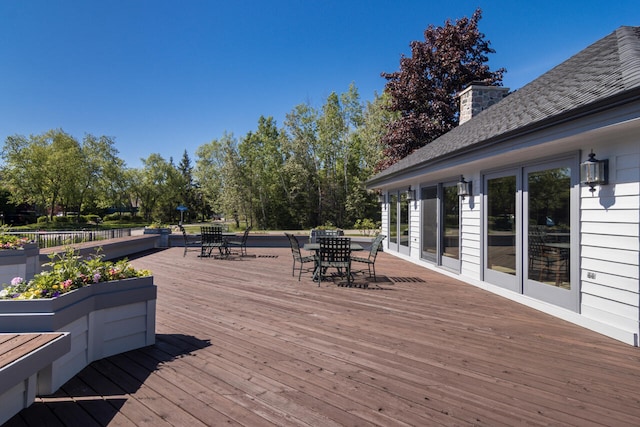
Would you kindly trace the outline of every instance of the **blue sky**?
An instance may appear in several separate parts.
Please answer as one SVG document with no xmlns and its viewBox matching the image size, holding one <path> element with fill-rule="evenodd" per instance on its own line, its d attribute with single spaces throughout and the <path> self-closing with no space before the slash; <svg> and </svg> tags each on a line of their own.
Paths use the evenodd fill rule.
<svg viewBox="0 0 640 427">
<path fill-rule="evenodd" d="M 484 11 L 479 27 L 496 51 L 490 58 L 491 69 L 506 67 L 504 85 L 515 90 L 622 25 L 640 26 L 640 10 L 637 0 L 597 1 L 524 1 L 492 0 L 461 1 L 301 0 L 180 0 L 0 0 L 0 138 L 3 144 L 7 136 L 37 134 L 60 128 L 81 140 L 85 133 L 114 136 L 119 155 L 131 167 L 140 167 L 140 160 L 155 152 L 179 162 L 185 148 L 194 162 L 197 147 L 230 132 L 239 139 L 256 128 L 259 116 L 273 116 L 279 127 L 295 105 L 308 102 L 319 109 L 331 92 L 344 93 L 353 81 L 363 101 L 371 100 L 386 84 L 380 73 L 397 71 L 401 54 L 409 54 L 409 42 L 423 39 L 424 28 L 471 15 L 478 6 Z"/>
</svg>

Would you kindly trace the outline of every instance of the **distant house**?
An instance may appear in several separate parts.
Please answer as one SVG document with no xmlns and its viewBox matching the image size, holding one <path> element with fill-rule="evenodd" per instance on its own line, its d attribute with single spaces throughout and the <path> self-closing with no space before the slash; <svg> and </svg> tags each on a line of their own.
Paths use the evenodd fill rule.
<svg viewBox="0 0 640 427">
<path fill-rule="evenodd" d="M 621 27 L 510 95 L 505 88 L 472 85 L 461 93 L 461 125 L 371 178 L 366 186 L 381 192 L 383 233 L 387 252 L 534 308 L 638 347 L 640 341 L 640 27 Z M 608 171 L 607 182 L 586 177 L 586 169 L 595 164 Z M 470 195 L 460 195 L 468 186 Z"/>
</svg>

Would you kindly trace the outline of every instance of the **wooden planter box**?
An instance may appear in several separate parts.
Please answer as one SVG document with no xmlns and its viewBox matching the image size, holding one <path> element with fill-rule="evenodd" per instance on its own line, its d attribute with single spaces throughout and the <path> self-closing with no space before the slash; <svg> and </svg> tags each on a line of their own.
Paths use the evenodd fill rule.
<svg viewBox="0 0 640 427">
<path fill-rule="evenodd" d="M 34 243 L 26 244 L 23 249 L 13 250 L 0 250 L 0 288 L 5 284 L 9 284 L 14 277 L 21 277 L 27 281 L 33 278 L 36 273 L 40 272 L 39 247 Z"/>
<path fill-rule="evenodd" d="M 38 374 L 37 394 L 51 394 L 93 361 L 116 354 L 154 344 L 155 340 L 155 318 L 157 289 L 153 282 L 153 277 L 142 277 L 116 281 L 102 282 L 78 289 L 54 299 L 15 300 L 0 300 L 0 332 L 71 332 L 71 351 L 54 361 L 50 367 Z"/>
</svg>

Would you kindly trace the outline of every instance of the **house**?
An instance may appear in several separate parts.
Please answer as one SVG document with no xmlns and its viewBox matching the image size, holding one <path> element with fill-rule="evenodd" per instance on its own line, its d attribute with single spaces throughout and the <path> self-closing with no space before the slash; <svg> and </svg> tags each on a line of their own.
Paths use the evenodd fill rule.
<svg viewBox="0 0 640 427">
<path fill-rule="evenodd" d="M 638 347 L 640 328 L 640 27 L 623 26 L 510 95 L 505 88 L 472 85 L 460 93 L 462 124 L 367 181 L 367 187 L 380 192 L 385 251 L 431 269 Z M 601 177 L 585 176 L 597 168 Z"/>
</svg>

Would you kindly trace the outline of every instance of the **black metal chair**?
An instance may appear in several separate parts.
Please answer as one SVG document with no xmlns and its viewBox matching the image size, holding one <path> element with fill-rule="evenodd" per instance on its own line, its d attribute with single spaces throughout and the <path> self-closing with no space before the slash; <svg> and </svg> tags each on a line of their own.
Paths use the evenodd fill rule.
<svg viewBox="0 0 640 427">
<path fill-rule="evenodd" d="M 537 281 L 541 282 L 547 278 L 548 274 L 553 274 L 556 286 L 560 286 L 564 277 L 568 277 L 568 251 L 547 245 L 545 238 L 547 233 L 536 227 L 530 229 L 528 237 L 529 241 L 528 253 L 529 257 L 529 277 L 532 278 L 537 274 Z"/>
<path fill-rule="evenodd" d="M 318 266 L 316 276 L 319 285 L 328 268 L 336 268 L 340 276 L 346 276 L 347 280 L 347 286 L 351 286 L 351 239 L 346 237 L 324 237 L 318 239 L 320 247 L 318 253 Z"/>
<path fill-rule="evenodd" d="M 240 256 L 246 256 L 247 254 L 246 246 L 248 237 L 248 235 L 252 227 L 250 225 L 244 232 L 243 236 L 240 240 L 230 239 L 226 242 L 230 250 L 234 247 L 239 248 L 240 254 Z"/>
<path fill-rule="evenodd" d="M 189 239 L 188 235 L 185 229 L 180 223 L 179 228 L 183 235 L 184 245 L 184 250 L 183 257 L 185 257 L 188 251 L 200 251 L 201 253 L 201 248 L 202 244 L 201 239 Z"/>
<path fill-rule="evenodd" d="M 213 250 L 217 248 L 221 257 L 226 258 L 229 254 L 229 249 L 226 241 L 222 233 L 222 227 L 218 226 L 203 226 L 201 229 L 202 240 L 201 241 L 201 257 L 210 257 Z"/>
<path fill-rule="evenodd" d="M 301 274 L 303 270 L 308 271 L 315 271 L 316 265 L 316 257 L 312 255 L 308 256 L 302 256 L 301 254 L 299 242 L 295 236 L 289 233 L 284 233 L 288 238 L 290 242 L 293 259 L 293 263 L 292 276 L 294 276 L 296 268 L 296 263 L 300 264 L 298 268 L 299 270 L 299 275 L 298 279 L 300 280 Z M 305 263 L 313 263 L 313 267 L 305 269 L 304 266 Z"/>
<path fill-rule="evenodd" d="M 351 260 L 356 262 L 365 263 L 367 266 L 369 277 L 371 277 L 373 272 L 374 281 L 377 281 L 375 270 L 375 262 L 377 257 L 377 253 L 382 249 L 382 242 L 387 236 L 380 234 L 373 240 L 371 248 L 367 257 L 352 256 Z"/>
</svg>

